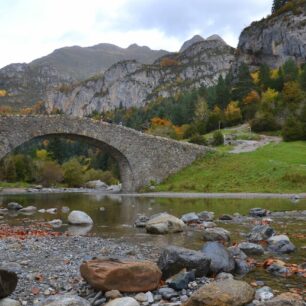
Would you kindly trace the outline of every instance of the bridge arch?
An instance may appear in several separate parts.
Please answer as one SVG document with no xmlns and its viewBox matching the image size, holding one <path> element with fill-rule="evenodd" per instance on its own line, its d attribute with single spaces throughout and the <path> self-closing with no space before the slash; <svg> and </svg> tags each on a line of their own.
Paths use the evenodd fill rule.
<svg viewBox="0 0 306 306">
<path fill-rule="evenodd" d="M 205 147 L 175 141 L 164 138 L 152 136 L 124 127 L 113 124 L 97 121 L 86 118 L 69 117 L 57 115 L 58 116 L 0 116 L 0 159 L 2 158 L 19 146 L 35 138 L 50 136 L 62 136 L 73 139 L 82 139 L 96 146 L 101 148 L 112 156 L 117 162 L 119 166 L 123 191 L 128 192 L 132 192 L 136 191 L 141 187 L 147 185 L 152 181 L 159 183 L 169 175 L 176 172 L 191 163 L 198 157 L 204 154 L 209 150 Z"/>
</svg>

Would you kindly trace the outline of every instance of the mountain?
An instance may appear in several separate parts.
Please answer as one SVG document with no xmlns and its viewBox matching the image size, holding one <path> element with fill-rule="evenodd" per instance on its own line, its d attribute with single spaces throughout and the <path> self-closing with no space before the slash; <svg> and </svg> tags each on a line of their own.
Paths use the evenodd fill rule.
<svg viewBox="0 0 306 306">
<path fill-rule="evenodd" d="M 119 61 L 126 60 L 136 60 L 144 64 L 151 64 L 158 58 L 169 52 L 162 50 L 152 50 L 147 47 L 141 47 L 134 44 L 125 49 L 111 44 L 100 44 L 95 46 L 83 48 L 78 46 L 61 48 L 46 56 L 35 60 L 29 64 L 12 64 L 0 69 L 0 90 L 5 90 L 6 95 L 0 97 L 0 105 L 7 105 L 16 108 L 27 107 L 45 98 L 46 91 L 56 87 L 62 84 L 68 84 L 75 81 L 80 81 L 97 74 L 101 74 L 111 66 Z"/>
<path fill-rule="evenodd" d="M 253 22 L 250 26 L 244 29 L 240 35 L 237 53 L 239 54 L 239 63 L 244 62 L 251 66 L 257 67 L 263 63 L 275 68 L 280 66 L 289 58 L 293 58 L 299 63 L 304 63 L 306 58 L 306 0 L 292 0 L 291 4 L 286 6 L 270 16 L 257 22 Z"/>
<path fill-rule="evenodd" d="M 193 36 L 191 39 L 190 39 L 183 43 L 182 47 L 180 48 L 179 52 L 183 52 L 187 49 L 194 44 L 198 42 L 203 42 L 205 40 L 202 36 L 198 35 Z"/>
<path fill-rule="evenodd" d="M 55 67 L 62 76 L 67 74 L 72 78 L 76 80 L 83 80 L 97 74 L 99 74 L 105 71 L 114 64 L 123 60 L 136 60 L 144 64 L 151 64 L 158 58 L 168 53 L 167 51 L 161 50 L 152 50 L 145 46 L 141 47 L 136 44 L 131 45 L 125 49 L 112 44 L 103 43 L 90 47 L 81 47 L 77 46 L 61 48 L 46 56 L 33 61 L 30 65 L 35 66 L 49 65 Z"/>
<path fill-rule="evenodd" d="M 234 49 L 219 39 L 211 39 L 194 43 L 183 52 L 168 54 L 158 59 L 151 65 L 145 65 L 135 61 L 125 61 L 117 63 L 107 70 L 104 74 L 70 86 L 62 86 L 57 90 L 53 90 L 48 93 L 46 101 L 46 105 L 48 112 L 61 111 L 71 115 L 82 116 L 91 114 L 96 111 L 99 112 L 110 110 L 120 106 L 129 107 L 133 106 L 138 107 L 142 106 L 150 100 L 160 97 L 168 97 L 174 95 L 179 92 L 186 91 L 203 86 L 210 86 L 216 83 L 220 75 L 225 76 L 229 71 L 234 60 Z"/>
</svg>

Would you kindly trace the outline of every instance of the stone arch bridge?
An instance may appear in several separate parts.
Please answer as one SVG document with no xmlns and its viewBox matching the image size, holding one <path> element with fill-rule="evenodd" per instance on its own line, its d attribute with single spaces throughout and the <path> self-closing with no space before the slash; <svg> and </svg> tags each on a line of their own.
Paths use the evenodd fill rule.
<svg viewBox="0 0 306 306">
<path fill-rule="evenodd" d="M 133 192 L 153 181 L 159 183 L 171 174 L 176 172 L 190 164 L 197 158 L 205 154 L 209 149 L 205 147 L 176 141 L 164 138 L 148 135 L 132 129 L 117 125 L 85 118 L 69 117 L 61 115 L 53 116 L 0 116 L 0 160 L 13 150 L 19 146 L 35 138 L 58 135 L 73 139 L 82 139 L 94 145 L 99 147 L 109 154 L 117 161 L 119 166 L 122 185 L 125 192 Z"/>
</svg>

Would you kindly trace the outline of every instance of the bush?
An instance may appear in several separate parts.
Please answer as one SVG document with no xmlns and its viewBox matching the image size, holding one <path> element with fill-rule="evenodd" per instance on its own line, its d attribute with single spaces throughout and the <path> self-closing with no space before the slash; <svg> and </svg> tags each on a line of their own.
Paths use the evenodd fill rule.
<svg viewBox="0 0 306 306">
<path fill-rule="evenodd" d="M 252 131 L 256 132 L 271 131 L 276 131 L 280 129 L 281 128 L 279 124 L 276 121 L 274 117 L 270 114 L 266 114 L 264 115 L 256 118 L 252 120 L 250 126 L 251 124 Z"/>
<path fill-rule="evenodd" d="M 291 141 L 302 140 L 303 138 L 303 126 L 301 122 L 294 118 L 289 118 L 283 127 L 282 132 L 282 136 L 285 142 L 286 141 Z"/>
<path fill-rule="evenodd" d="M 213 135 L 212 145 L 216 146 L 223 145 L 224 143 L 224 137 L 221 131 L 215 131 Z"/>
<path fill-rule="evenodd" d="M 194 135 L 190 138 L 189 143 L 191 143 L 201 145 L 207 145 L 207 141 L 204 136 L 197 134 Z"/>
<path fill-rule="evenodd" d="M 39 182 L 44 186 L 52 186 L 62 182 L 64 178 L 63 173 L 63 171 L 61 167 L 57 162 L 53 161 L 45 161 L 40 164 L 40 175 Z"/>
<path fill-rule="evenodd" d="M 84 184 L 85 180 L 85 178 L 83 172 L 83 168 L 77 158 L 73 158 L 71 159 L 65 163 L 64 163 L 62 167 L 64 172 L 64 180 L 67 185 L 73 187 L 80 187 Z"/>
<path fill-rule="evenodd" d="M 96 180 L 100 180 L 107 184 L 108 185 L 112 185 L 118 183 L 118 181 L 111 172 L 112 171 L 107 171 L 92 169 L 90 169 L 85 173 L 84 178 L 85 182 Z"/>
</svg>

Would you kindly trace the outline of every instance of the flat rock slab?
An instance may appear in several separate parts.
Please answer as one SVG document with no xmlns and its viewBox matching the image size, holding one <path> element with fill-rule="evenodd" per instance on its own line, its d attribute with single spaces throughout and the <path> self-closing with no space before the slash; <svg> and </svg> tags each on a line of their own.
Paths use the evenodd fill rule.
<svg viewBox="0 0 306 306">
<path fill-rule="evenodd" d="M 139 306 L 139 304 L 134 298 L 128 297 L 124 297 L 126 298 L 118 298 L 107 303 L 106 306 Z"/>
<path fill-rule="evenodd" d="M 159 268 L 155 263 L 148 261 L 131 261 L 125 260 L 103 259 L 93 259 L 95 260 L 86 261 L 82 263 L 80 270 L 82 277 L 94 288 L 101 291 L 118 290 L 121 292 L 145 292 L 154 290 L 159 286 L 162 274 Z"/>
</svg>

